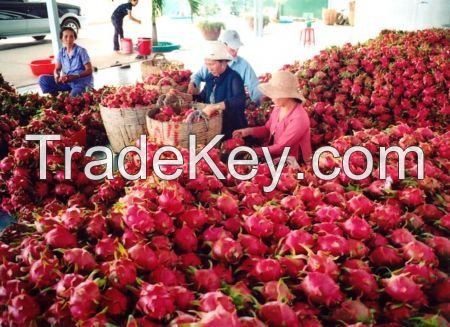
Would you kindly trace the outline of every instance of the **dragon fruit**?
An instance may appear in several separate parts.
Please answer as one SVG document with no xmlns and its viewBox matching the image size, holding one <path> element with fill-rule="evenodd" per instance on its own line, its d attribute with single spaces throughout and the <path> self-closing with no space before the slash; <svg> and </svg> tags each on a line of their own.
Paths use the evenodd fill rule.
<svg viewBox="0 0 450 327">
<path fill-rule="evenodd" d="M 309 272 L 303 280 L 300 285 L 300 287 L 306 295 L 309 300 L 315 303 L 321 304 L 329 306 L 342 302 L 344 297 L 338 286 L 329 275 L 323 273 L 317 272 Z"/>
<path fill-rule="evenodd" d="M 166 315 L 172 314 L 175 310 L 174 302 L 171 297 L 169 292 L 165 286 L 158 284 L 144 284 L 141 289 L 138 302 L 137 301 L 136 307 L 138 310 L 145 314 L 150 318 L 158 320 L 162 320 Z"/>
</svg>

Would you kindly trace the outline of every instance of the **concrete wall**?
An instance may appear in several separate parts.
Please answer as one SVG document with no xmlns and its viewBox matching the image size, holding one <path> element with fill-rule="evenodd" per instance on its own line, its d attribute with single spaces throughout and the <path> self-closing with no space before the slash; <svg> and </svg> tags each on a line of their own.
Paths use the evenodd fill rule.
<svg viewBox="0 0 450 327">
<path fill-rule="evenodd" d="M 450 0 L 379 0 L 375 1 L 371 0 L 356 0 L 355 25 L 358 34 L 374 36 L 383 29 L 412 30 L 446 26 L 450 28 Z"/>
</svg>

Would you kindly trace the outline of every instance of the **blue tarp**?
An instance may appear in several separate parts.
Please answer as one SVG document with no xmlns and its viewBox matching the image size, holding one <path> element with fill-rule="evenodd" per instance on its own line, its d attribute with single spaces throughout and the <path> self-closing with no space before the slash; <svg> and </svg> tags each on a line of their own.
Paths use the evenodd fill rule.
<svg viewBox="0 0 450 327">
<path fill-rule="evenodd" d="M 0 211 L 0 231 L 1 231 L 13 223 L 14 223 L 14 219 L 6 213 L 2 211 Z"/>
</svg>

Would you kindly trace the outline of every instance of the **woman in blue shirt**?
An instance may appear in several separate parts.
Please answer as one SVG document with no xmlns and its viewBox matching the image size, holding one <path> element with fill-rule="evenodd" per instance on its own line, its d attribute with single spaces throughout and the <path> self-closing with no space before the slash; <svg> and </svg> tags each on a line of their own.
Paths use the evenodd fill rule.
<svg viewBox="0 0 450 327">
<path fill-rule="evenodd" d="M 119 52 L 120 46 L 119 42 L 120 38 L 124 38 L 123 25 L 123 20 L 126 15 L 129 19 L 139 24 L 141 24 L 140 20 L 133 17 L 131 13 L 133 7 L 138 4 L 138 0 L 129 0 L 128 3 L 121 4 L 116 8 L 111 17 L 111 20 L 115 30 L 113 39 L 114 49 L 118 54 Z"/>
<path fill-rule="evenodd" d="M 69 91 L 71 96 L 75 96 L 79 95 L 88 89 L 93 88 L 93 71 L 89 56 L 86 49 L 74 43 L 77 37 L 76 31 L 69 27 L 63 27 L 60 33 L 60 37 L 64 45 L 58 53 L 55 66 L 54 75 L 41 75 L 39 78 L 39 84 L 43 93 L 55 94 L 62 91 Z"/>
<path fill-rule="evenodd" d="M 247 126 L 247 121 L 245 115 L 245 102 L 246 98 L 243 80 L 240 75 L 229 67 L 228 62 L 232 59 L 225 46 L 222 42 L 214 41 L 209 44 L 210 48 L 205 58 L 205 65 L 208 70 L 205 80 L 205 85 L 200 94 L 193 96 L 194 100 L 208 104 L 203 110 L 209 117 L 218 111 L 223 111 L 223 119 L 222 134 L 224 134 L 226 139 L 231 138 L 233 131 Z M 184 94 L 185 100 L 192 100 L 192 96 Z M 176 93 L 181 94 L 173 89 L 172 93 Z"/>
<path fill-rule="evenodd" d="M 252 67 L 247 60 L 238 55 L 239 49 L 243 44 L 238 33 L 234 30 L 228 30 L 223 33 L 220 40 L 227 46 L 227 50 L 232 58 L 229 63 L 230 68 L 237 72 L 243 80 L 245 86 L 248 90 L 250 98 L 259 106 L 263 95 L 258 88 L 259 80 Z M 192 75 L 188 93 L 192 94 L 196 94 L 201 82 L 204 82 L 208 72 L 207 67 L 203 66 L 198 72 Z"/>
</svg>

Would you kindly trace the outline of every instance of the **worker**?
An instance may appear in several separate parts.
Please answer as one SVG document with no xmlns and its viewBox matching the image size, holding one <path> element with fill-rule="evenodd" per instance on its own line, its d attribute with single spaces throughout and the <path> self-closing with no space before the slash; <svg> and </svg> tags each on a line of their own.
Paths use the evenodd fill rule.
<svg viewBox="0 0 450 327">
<path fill-rule="evenodd" d="M 53 75 L 41 75 L 38 82 L 43 93 L 49 93 L 55 95 L 59 92 L 64 91 L 69 91 L 71 96 L 76 96 L 93 87 L 93 70 L 89 55 L 86 49 L 76 44 L 77 34 L 71 27 L 62 27 L 60 34 L 60 38 L 64 46 L 59 50 L 56 60 L 55 70 Z"/>
</svg>

